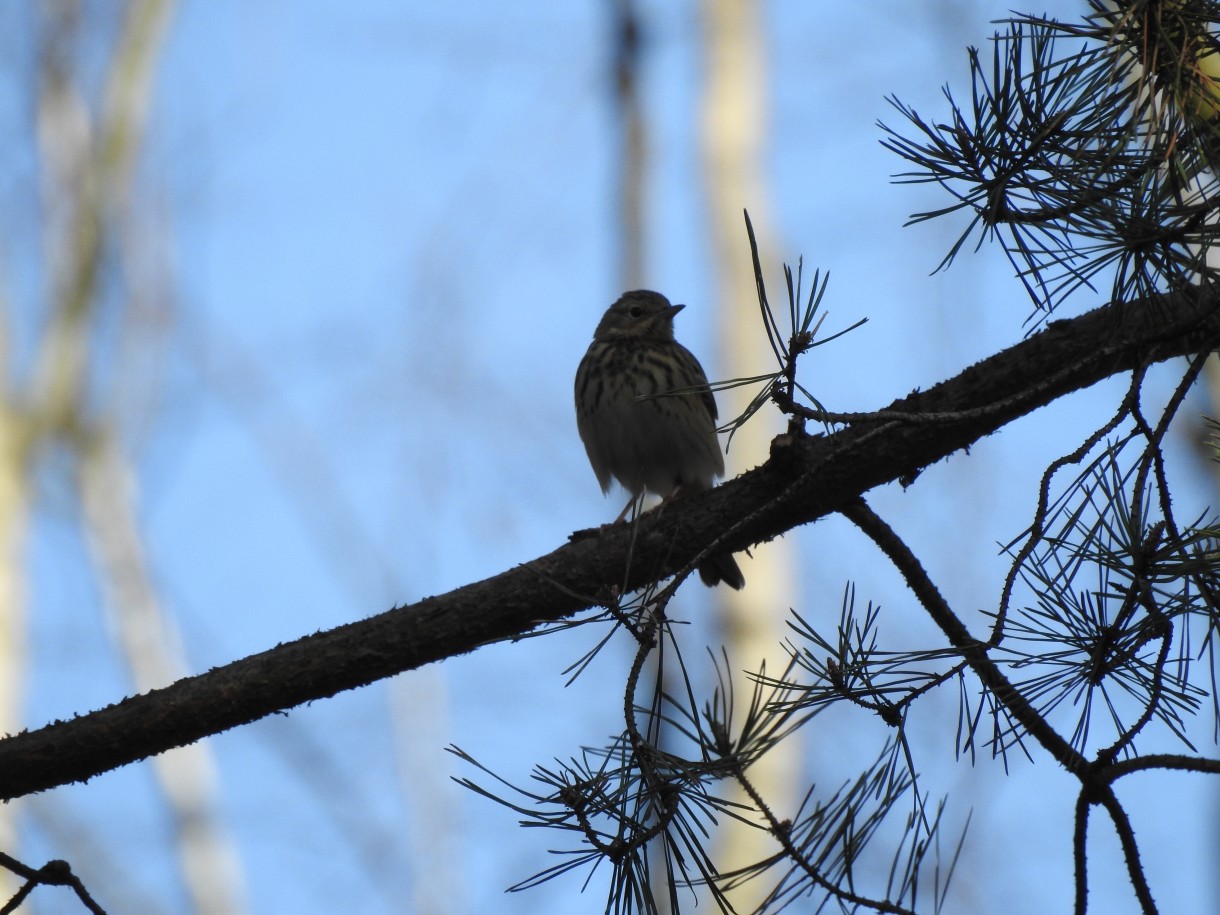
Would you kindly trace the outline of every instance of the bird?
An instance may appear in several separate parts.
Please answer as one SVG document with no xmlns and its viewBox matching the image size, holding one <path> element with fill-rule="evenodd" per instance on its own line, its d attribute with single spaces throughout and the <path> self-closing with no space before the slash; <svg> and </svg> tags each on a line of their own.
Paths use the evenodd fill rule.
<svg viewBox="0 0 1220 915">
<path fill-rule="evenodd" d="M 695 356 L 674 339 L 673 318 L 685 307 L 652 290 L 625 291 L 605 312 L 595 330 L 592 342 L 576 370 L 575 402 L 578 431 L 603 494 L 615 479 L 633 497 L 617 520 L 621 520 L 635 500 L 647 491 L 662 497 L 663 503 L 676 495 L 710 490 L 714 480 L 724 475 L 724 460 L 716 432 L 717 407 L 705 373 Z M 731 552 L 709 556 L 698 568 L 701 580 L 710 587 L 722 582 L 737 590 L 744 586 L 744 577 Z"/>
</svg>

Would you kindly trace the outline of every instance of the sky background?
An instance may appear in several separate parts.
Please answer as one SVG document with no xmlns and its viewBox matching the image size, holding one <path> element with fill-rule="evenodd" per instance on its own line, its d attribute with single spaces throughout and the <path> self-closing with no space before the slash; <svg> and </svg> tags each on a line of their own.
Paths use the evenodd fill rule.
<svg viewBox="0 0 1220 915">
<path fill-rule="evenodd" d="M 114 344 L 95 371 L 121 395 L 150 563 L 193 673 L 500 572 L 561 545 L 571 531 L 609 521 L 621 505 L 601 495 L 574 427 L 571 380 L 601 311 L 618 295 L 617 171 L 608 5 L 557 0 L 521 4 L 185 0 L 174 15 L 160 64 L 139 179 L 149 254 L 173 321 L 148 324 L 141 356 Z M 590 629 L 481 650 L 213 738 L 225 822 L 237 840 L 250 912 L 601 912 L 605 872 L 580 893 L 582 874 L 506 897 L 504 888 L 544 867 L 559 838 L 516 827 L 516 816 L 452 784 L 475 773 L 443 749 L 453 742 L 512 781 L 618 731 L 626 645 L 614 645 L 571 687 L 563 671 L 601 636 Z M 911 213 L 945 203 L 933 189 L 891 183 L 902 163 L 881 147 L 878 121 L 902 123 L 886 96 L 943 117 L 942 86 L 966 87 L 966 45 L 985 45 L 1009 5 L 986 2 L 818 4 L 767 3 L 767 200 L 740 205 L 767 211 L 776 230 L 773 258 L 830 271 L 828 330 L 868 317 L 865 327 L 812 354 L 803 368 L 808 386 L 830 410 L 870 410 L 943 379 L 1022 338 L 1030 303 L 999 251 L 965 252 L 949 272 L 931 274 L 962 224 L 902 225 Z M 1108 382 L 1022 421 L 925 473 L 911 490 L 882 489 L 870 501 L 913 546 L 956 607 L 993 608 L 1006 567 L 996 549 L 1028 524 L 1041 470 L 1109 415 L 1126 385 Z M 948 793 L 950 835 L 973 816 L 953 911 L 991 913 L 1068 910 L 1073 781 L 1048 761 L 955 761 L 956 696 L 942 695 L 916 714 L 914 746 L 932 796 Z M 697 142 L 702 69 L 698 4 L 643 1 L 643 94 L 649 131 L 646 284 L 685 304 L 677 335 L 720 378 L 711 300 L 713 268 Z M 113 703 L 130 692 L 62 468 L 52 459 L 39 478 L 40 508 L 30 543 L 29 725 Z M 114 912 L 183 910 L 170 825 L 145 764 L 19 803 L 26 861 L 65 857 Z M 46 312 L 30 96 L 37 3 L 0 4 L 0 181 L 5 292 L 18 373 Z M 1202 875 L 1216 860 L 1217 799 L 1197 777 L 1151 777 L 1122 783 L 1162 911 L 1207 914 L 1220 904 Z M 936 637 L 887 565 L 845 521 L 833 518 L 789 534 L 800 562 L 799 612 L 829 630 L 848 584 L 882 608 L 882 631 L 903 646 Z M 805 733 L 810 777 L 832 789 L 874 755 L 885 728 L 848 714 L 819 718 Z M 1136 910 L 1108 823 L 1096 817 L 1090 837 L 1094 910 L 1118 915 Z M 85 67 L 103 65 L 112 2 L 83 4 L 96 29 L 82 46 Z M 1186 449 L 1173 455 L 1186 507 L 1215 501 Z M 711 611 L 707 593 L 688 586 L 679 610 L 695 620 Z M 76 911 L 67 896 L 40 890 L 38 912 Z M 1083 295 L 1065 314 L 1100 304 Z"/>
</svg>

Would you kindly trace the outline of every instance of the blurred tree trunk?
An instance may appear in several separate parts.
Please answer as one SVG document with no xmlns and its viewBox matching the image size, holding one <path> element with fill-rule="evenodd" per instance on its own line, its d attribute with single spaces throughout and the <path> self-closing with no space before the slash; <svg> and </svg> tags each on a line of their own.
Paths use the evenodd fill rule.
<svg viewBox="0 0 1220 915">
<path fill-rule="evenodd" d="M 9 407 L 8 391 L 4 403 L 0 407 L 0 733 L 15 733 L 21 729 L 23 722 L 22 708 L 26 642 L 25 633 L 25 542 L 28 513 L 28 495 L 23 418 Z M 18 805 L 4 805 L 0 812 L 0 848 L 15 849 L 17 837 L 15 818 Z M 0 879 L 0 898 L 9 899 L 17 886 L 14 875 L 4 870 Z M 8 337 L 2 337 L 0 346 L 8 344 Z"/>
<path fill-rule="evenodd" d="M 702 143 L 720 330 L 721 373 L 724 378 L 743 377 L 771 369 L 772 354 L 760 327 L 754 277 L 746 239 L 742 209 L 748 209 L 763 252 L 773 252 L 762 163 L 766 108 L 762 5 L 748 0 L 702 0 L 705 81 L 702 106 Z M 720 587 L 715 594 L 722 603 L 721 619 L 730 662 L 740 671 L 735 687 L 739 696 L 748 696 L 753 686 L 743 673 L 765 662 L 768 673 L 782 673 L 788 660 L 781 647 L 787 609 L 795 604 L 791 549 L 787 540 L 776 539 L 752 557 L 738 556 L 747 585 L 741 593 Z M 794 813 L 800 742 L 788 740 L 759 761 L 749 771 L 755 786 L 781 819 Z M 761 861 L 779 849 L 767 832 L 725 818 L 718 838 L 720 848 L 714 857 L 724 872 Z M 727 459 L 729 477 L 765 462 L 770 441 L 781 429 L 778 416 L 762 410 L 733 437 Z M 757 881 L 741 886 L 729 896 L 737 911 L 752 911 L 770 888 Z M 743 387 L 720 393 L 722 420 L 740 414 L 753 391 Z M 743 795 L 732 800 L 749 803 Z"/>
<path fill-rule="evenodd" d="M 27 391 L 10 375 L 0 419 L 0 500 L 4 519 L 0 534 L 0 613 L 3 617 L 2 727 L 18 730 L 22 646 L 24 642 L 21 544 L 34 499 L 33 482 L 41 458 L 66 452 L 78 472 L 74 480 L 101 590 L 105 594 L 119 648 L 139 692 L 171 683 L 186 673 L 172 623 L 151 581 L 139 528 L 136 477 L 123 447 L 119 377 L 124 361 L 100 350 L 100 311 L 117 306 L 128 329 L 151 294 L 145 287 L 147 251 L 155 251 L 135 217 L 133 178 L 144 134 L 155 71 L 173 9 L 171 0 L 135 0 L 111 11 L 65 1 L 44 7 L 35 107 L 42 200 L 44 236 L 48 309 Z M 185 886 L 195 912 L 230 915 L 245 910 L 237 856 L 218 815 L 210 749 L 200 744 L 160 756 L 153 767 L 176 828 Z M 121 19 L 102 78 L 99 110 L 93 111 L 81 67 L 80 42 L 94 40 L 94 18 L 111 14 Z M 16 852 L 16 834 L 7 821 L 0 836 L 5 851 Z"/>
<path fill-rule="evenodd" d="M 641 27 L 634 0 L 612 0 L 613 76 L 620 145 L 618 158 L 619 174 L 618 186 L 620 263 L 619 272 L 620 287 L 623 291 L 642 287 L 645 282 L 643 203 L 645 188 L 646 142 L 639 83 L 640 37 Z"/>
</svg>

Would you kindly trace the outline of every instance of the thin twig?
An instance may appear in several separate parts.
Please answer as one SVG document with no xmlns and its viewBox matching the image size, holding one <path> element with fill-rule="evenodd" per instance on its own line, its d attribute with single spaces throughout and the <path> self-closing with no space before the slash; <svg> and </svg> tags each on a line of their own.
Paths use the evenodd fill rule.
<svg viewBox="0 0 1220 915">
<path fill-rule="evenodd" d="M 793 843 L 791 837 L 791 824 L 777 818 L 761 795 L 747 777 L 740 763 L 735 760 L 730 764 L 733 777 L 751 800 L 767 822 L 769 831 L 779 843 L 790 860 L 804 872 L 816 884 L 842 902 L 857 906 L 864 906 L 879 912 L 894 915 L 916 915 L 913 911 L 886 900 L 876 900 L 858 895 L 831 882 L 813 866 Z"/>
<path fill-rule="evenodd" d="M 1137 898 L 1145 915 L 1157 915 L 1158 911 L 1141 864 L 1139 848 L 1127 814 L 1107 784 L 1098 793 L 1097 802 L 1107 810 L 1115 827 L 1122 849 L 1130 880 Z"/>
<path fill-rule="evenodd" d="M 973 671 L 1011 715 L 1068 771 L 1078 774 L 1088 771 L 1088 762 L 1033 707 L 1020 691 L 1008 680 L 988 654 L 986 644 L 975 638 L 952 610 L 905 542 L 861 499 L 844 509 L 842 513 L 868 535 L 896 567 L 920 602 L 954 647 L 958 649 Z"/>
<path fill-rule="evenodd" d="M 1147 368 L 1142 366 L 1133 370 L 1131 383 L 1123 400 L 1109 421 L 1092 433 L 1076 450 L 1053 461 L 1042 475 L 1034 517 L 1028 530 L 1029 535 L 1011 564 L 1002 589 L 999 605 L 988 643 L 989 649 L 998 647 L 1003 637 L 1004 628 L 1017 575 L 1044 536 L 1044 526 L 1049 507 L 1051 482 L 1058 471 L 1069 464 L 1077 464 L 1106 436 L 1113 432 L 1130 413 L 1135 402 Z"/>
<path fill-rule="evenodd" d="M 1077 797 L 1074 818 L 1073 845 L 1073 856 L 1075 876 L 1075 900 L 1074 911 L 1075 915 L 1085 915 L 1087 910 L 1088 888 L 1087 855 L 1087 841 L 1088 819 L 1091 805 L 1087 799 L 1087 791 L 1083 789 Z"/>
</svg>

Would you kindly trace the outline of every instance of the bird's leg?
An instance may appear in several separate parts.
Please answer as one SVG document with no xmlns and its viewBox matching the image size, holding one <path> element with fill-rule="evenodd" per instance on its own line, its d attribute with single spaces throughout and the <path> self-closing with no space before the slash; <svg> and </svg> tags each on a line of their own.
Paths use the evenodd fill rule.
<svg viewBox="0 0 1220 915">
<path fill-rule="evenodd" d="M 622 522 L 634 505 L 638 507 L 632 516 L 637 516 L 641 513 L 642 505 L 645 493 L 641 493 L 632 495 L 613 523 L 616 524 Z"/>
</svg>

